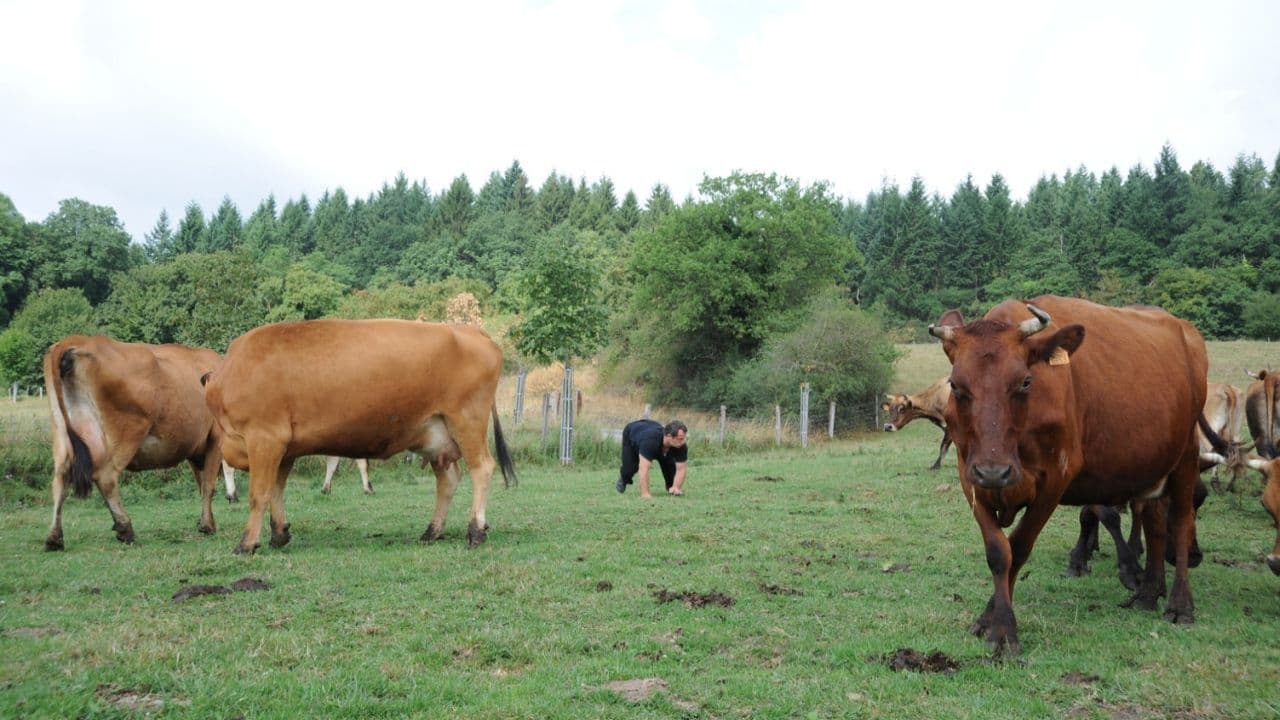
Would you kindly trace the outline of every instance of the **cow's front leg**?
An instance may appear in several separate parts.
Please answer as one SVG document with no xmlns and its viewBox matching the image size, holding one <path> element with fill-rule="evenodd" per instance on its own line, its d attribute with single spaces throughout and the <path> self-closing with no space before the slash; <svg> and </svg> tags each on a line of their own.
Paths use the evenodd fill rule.
<svg viewBox="0 0 1280 720">
<path fill-rule="evenodd" d="M 436 501 L 432 519 L 428 527 L 419 539 L 423 541 L 435 541 L 442 537 L 448 509 L 452 501 L 460 480 L 460 470 L 459 465 L 456 461 L 443 464 L 435 462 L 431 463 L 432 470 L 436 478 Z"/>
<path fill-rule="evenodd" d="M 988 510 L 980 504 L 974 504 L 974 511 L 984 542 L 988 567 L 992 574 L 994 590 L 984 610 L 969 629 L 973 634 L 986 639 L 988 646 L 997 656 L 1016 655 L 1020 652 L 1016 622 L 1012 607 L 1012 589 L 1010 581 L 1010 569 L 1013 563 L 1013 555 L 1009 541 Z"/>
<path fill-rule="evenodd" d="M 1174 473 L 1172 480 L 1177 479 L 1167 502 L 1174 555 L 1174 580 L 1164 615 L 1165 620 L 1178 624 L 1194 624 L 1194 604 L 1189 582 L 1192 552 L 1199 553 L 1199 548 L 1195 545 L 1196 505 L 1194 496 L 1199 485 L 1198 454 L 1188 453 Z"/>
<path fill-rule="evenodd" d="M 191 460 L 190 462 L 201 497 L 201 513 L 197 527 L 198 531 L 203 534 L 213 534 L 216 530 L 216 525 L 212 512 L 212 500 L 215 490 L 217 478 L 221 464 L 219 453 L 210 453 L 201 461 Z"/>
</svg>

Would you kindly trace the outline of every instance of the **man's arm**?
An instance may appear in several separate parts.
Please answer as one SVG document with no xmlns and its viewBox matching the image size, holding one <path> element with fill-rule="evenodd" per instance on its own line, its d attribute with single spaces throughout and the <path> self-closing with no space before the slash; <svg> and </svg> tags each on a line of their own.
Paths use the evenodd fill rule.
<svg viewBox="0 0 1280 720">
<path fill-rule="evenodd" d="M 638 471 L 640 492 L 642 497 L 647 498 L 651 497 L 649 486 L 649 473 L 651 464 L 651 460 L 640 453 Z"/>
<path fill-rule="evenodd" d="M 673 481 L 672 492 L 678 494 L 682 492 L 682 487 L 684 483 L 686 474 L 687 462 L 678 462 L 676 465 L 676 470 Z"/>
</svg>

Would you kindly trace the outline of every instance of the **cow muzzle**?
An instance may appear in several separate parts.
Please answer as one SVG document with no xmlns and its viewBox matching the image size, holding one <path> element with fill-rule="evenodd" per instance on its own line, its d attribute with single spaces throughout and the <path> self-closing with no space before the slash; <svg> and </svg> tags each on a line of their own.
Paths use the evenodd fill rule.
<svg viewBox="0 0 1280 720">
<path fill-rule="evenodd" d="M 984 489 L 994 490 L 1006 488 L 1012 483 L 1014 476 L 1012 465 L 974 465 L 972 469 L 972 479 L 975 485 Z"/>
<path fill-rule="evenodd" d="M 883 426 L 883 432 L 895 432 L 898 428 L 891 423 L 885 423 Z"/>
</svg>

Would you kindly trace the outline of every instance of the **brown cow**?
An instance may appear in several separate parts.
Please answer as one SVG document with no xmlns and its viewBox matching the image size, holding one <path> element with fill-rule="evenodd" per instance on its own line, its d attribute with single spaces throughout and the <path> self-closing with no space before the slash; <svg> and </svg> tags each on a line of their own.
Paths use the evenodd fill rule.
<svg viewBox="0 0 1280 720">
<path fill-rule="evenodd" d="M 487 447 L 488 417 L 492 414 L 498 461 L 508 486 L 517 481 L 496 413 L 495 396 L 502 365 L 501 350 L 482 330 L 469 327 L 395 320 L 316 320 L 270 324 L 247 332 L 231 343 L 222 368 L 207 378 L 206 399 L 222 435 L 224 455 L 232 466 L 250 470 L 249 518 L 236 553 L 254 552 L 258 548 L 264 510 L 270 505 L 272 547 L 282 547 L 291 539 L 284 509 L 284 485 L 296 457 L 315 454 L 385 458 L 409 449 L 429 458 L 437 481 L 435 514 L 421 539 L 434 540 L 442 536 L 446 513 L 461 476 L 457 459 L 465 459 L 472 477 L 473 499 L 467 537 L 469 547 L 486 539 L 485 503 L 495 463 Z"/>
<path fill-rule="evenodd" d="M 1012 600 L 1015 583 L 1040 531 L 1058 505 L 1118 504 L 1136 498 L 1169 497 L 1176 560 L 1174 581 L 1165 616 L 1170 622 L 1193 623 L 1194 613 L 1188 578 L 1188 553 L 1194 529 L 1193 495 L 1198 474 L 1199 453 L 1194 431 L 1206 398 L 1207 355 L 1202 337 L 1192 325 L 1156 308 L 1111 308 L 1076 299 L 1043 296 L 1028 303 L 1010 300 L 996 306 L 982 319 L 965 325 L 958 311 L 948 311 L 929 332 L 940 338 L 951 365 L 952 398 L 945 416 L 956 446 L 961 484 L 983 536 L 995 590 L 971 629 L 998 652 L 1017 653 L 1020 649 Z M 1166 588 L 1164 503 L 1147 503 L 1143 518 L 1149 551 L 1142 584 L 1126 605 L 1153 609 Z M 1162 390 L 1135 404 L 1126 389 L 1137 378 Z M 1000 529 L 1012 525 L 1020 511 L 1022 516 L 1008 538 Z"/>
<path fill-rule="evenodd" d="M 1280 575 L 1280 459 L 1251 458 L 1247 461 L 1250 466 L 1262 473 L 1265 481 L 1261 502 L 1273 518 L 1273 524 L 1278 532 L 1271 552 L 1266 557 L 1266 563 L 1274 574 Z"/>
<path fill-rule="evenodd" d="M 1245 413 L 1247 422 L 1257 453 L 1266 459 L 1275 458 L 1280 454 L 1276 444 L 1280 438 L 1280 390 L 1276 389 L 1280 381 L 1280 372 L 1262 370 L 1255 373 L 1246 370 L 1247 374 L 1255 380 L 1246 388 Z"/>
<path fill-rule="evenodd" d="M 884 432 L 893 432 L 899 430 L 915 419 L 926 418 L 943 431 L 938 457 L 930 469 L 938 470 L 952 442 L 946 426 L 943 415 L 950 396 L 950 386 L 946 375 L 924 390 L 913 395 L 905 395 L 890 393 L 886 394 L 886 402 L 881 404 L 881 410 L 886 413 L 888 418 L 883 427 Z"/>
<path fill-rule="evenodd" d="M 70 484 L 78 497 L 87 497 L 96 483 L 113 518 L 113 529 L 119 541 L 132 544 L 136 536 L 120 498 L 117 482 L 122 471 L 167 468 L 189 460 L 201 494 L 202 507 L 198 530 L 207 534 L 216 531 L 211 505 L 222 457 L 199 383 L 200 375 L 219 366 L 221 359 L 215 351 L 184 346 L 123 343 L 101 336 L 70 336 L 53 345 L 43 357 L 43 374 L 51 408 L 54 471 L 52 483 L 53 519 L 45 544 L 47 551 L 64 549 L 61 512 Z"/>
</svg>

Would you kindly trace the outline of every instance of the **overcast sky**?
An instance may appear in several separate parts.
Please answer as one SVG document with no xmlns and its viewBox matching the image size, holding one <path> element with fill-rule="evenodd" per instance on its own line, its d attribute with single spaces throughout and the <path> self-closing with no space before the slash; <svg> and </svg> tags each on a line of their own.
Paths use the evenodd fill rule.
<svg viewBox="0 0 1280 720">
<path fill-rule="evenodd" d="M 69 196 L 113 207 L 138 242 L 165 208 L 175 224 L 193 200 L 209 215 L 229 195 L 245 220 L 268 193 L 283 201 L 341 187 L 351 196 L 366 196 L 401 172 L 437 193 L 464 172 L 477 191 L 490 174 L 518 160 L 536 187 L 553 171 L 592 182 L 605 175 L 644 201 L 654 183 L 664 182 L 680 200 L 704 177 L 739 170 L 781 173 L 807 183 L 826 180 L 840 196 L 861 199 L 885 179 L 907 186 L 915 175 L 947 197 L 968 173 L 983 185 L 1000 171 L 1020 198 L 1040 176 L 1085 166 L 1094 172 L 1152 164 L 1164 142 L 1172 143 L 1184 168 L 1203 159 L 1226 171 L 1239 153 L 1258 154 L 1270 168 L 1280 148 L 1280 2 L 817 2 L 552 0 L 548 2 L 75 2 L 0 0 L 0 187 L 28 221 L 41 221 Z"/>
</svg>

